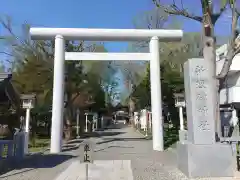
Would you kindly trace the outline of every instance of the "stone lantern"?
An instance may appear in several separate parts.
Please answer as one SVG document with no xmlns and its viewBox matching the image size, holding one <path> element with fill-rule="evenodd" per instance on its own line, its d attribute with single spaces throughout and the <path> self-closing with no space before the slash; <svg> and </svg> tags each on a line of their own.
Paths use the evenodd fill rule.
<svg viewBox="0 0 240 180">
<path fill-rule="evenodd" d="M 176 93 L 174 94 L 175 102 L 175 107 L 177 107 L 179 111 L 180 128 L 179 133 L 179 140 L 182 142 L 187 140 L 187 130 L 185 130 L 184 125 L 183 109 L 186 106 L 184 93 Z"/>
<path fill-rule="evenodd" d="M 35 94 L 23 94 L 22 96 L 21 94 L 22 106 L 24 109 L 30 109 L 34 108 L 35 104 L 36 96 Z"/>
<path fill-rule="evenodd" d="M 79 131 L 80 127 L 79 122 L 80 113 L 80 109 L 78 108 L 77 107 L 76 114 L 76 119 L 77 125 L 76 130 L 77 138 L 80 138 Z"/>
<path fill-rule="evenodd" d="M 30 110 L 35 107 L 36 94 L 22 94 L 21 96 L 22 104 L 22 108 L 25 109 L 26 109 L 25 124 L 25 138 L 24 151 L 26 155 L 28 152 L 29 133 L 30 117 Z"/>
<path fill-rule="evenodd" d="M 175 108 L 176 106 L 179 110 L 180 127 L 180 130 L 184 130 L 184 124 L 183 113 L 183 109 L 185 106 L 185 101 L 184 94 L 182 93 L 176 93 L 174 94 L 175 102 Z"/>
</svg>

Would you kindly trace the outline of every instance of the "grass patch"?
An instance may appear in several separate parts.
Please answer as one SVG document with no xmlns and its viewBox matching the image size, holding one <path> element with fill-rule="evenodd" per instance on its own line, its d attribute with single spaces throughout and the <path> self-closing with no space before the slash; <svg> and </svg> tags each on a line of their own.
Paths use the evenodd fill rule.
<svg viewBox="0 0 240 180">
<path fill-rule="evenodd" d="M 164 128 L 164 145 L 165 149 L 169 148 L 171 146 L 176 143 L 179 139 L 178 130 L 175 128 Z M 148 139 L 152 139 L 152 133 L 150 132 L 148 132 L 146 138 Z M 146 132 L 145 131 L 141 129 L 142 130 L 139 130 L 140 133 L 145 136 L 146 134 Z"/>
<path fill-rule="evenodd" d="M 48 138 L 33 138 L 35 139 L 31 139 L 29 143 L 29 152 L 39 152 L 44 150 L 48 148 L 49 148 L 50 144 L 50 139 Z"/>
<path fill-rule="evenodd" d="M 142 129 L 140 129 L 139 132 L 145 136 L 146 136 L 146 132 Z M 152 133 L 148 131 L 147 133 L 147 137 L 152 137 Z"/>
<path fill-rule="evenodd" d="M 178 130 L 174 128 L 170 128 L 172 129 L 165 129 L 164 132 L 165 132 L 164 137 L 164 145 L 165 149 L 169 148 L 171 146 L 176 143 L 179 139 L 179 137 Z"/>
<path fill-rule="evenodd" d="M 31 138 L 29 141 L 29 152 L 31 153 L 36 152 L 40 152 L 49 148 L 50 146 L 50 138 L 48 137 L 34 137 L 36 138 Z M 8 143 L 6 144 L 2 147 L 2 150 L 0 154 L 1 157 L 5 157 L 7 156 L 8 148 Z M 4 140 L 5 136 L 0 136 L 0 140 Z"/>
</svg>

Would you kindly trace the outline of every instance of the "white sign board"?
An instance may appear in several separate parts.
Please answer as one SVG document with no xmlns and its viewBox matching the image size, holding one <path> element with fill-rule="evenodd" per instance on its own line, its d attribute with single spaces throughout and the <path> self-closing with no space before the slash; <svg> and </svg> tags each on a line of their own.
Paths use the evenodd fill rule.
<svg viewBox="0 0 240 180">
<path fill-rule="evenodd" d="M 33 102 L 32 101 L 34 100 L 29 100 L 25 99 L 27 100 L 23 100 L 23 107 L 24 109 L 28 109 L 33 108 Z"/>
<path fill-rule="evenodd" d="M 177 107 L 185 107 L 185 101 L 181 102 L 176 102 L 175 105 Z"/>
</svg>

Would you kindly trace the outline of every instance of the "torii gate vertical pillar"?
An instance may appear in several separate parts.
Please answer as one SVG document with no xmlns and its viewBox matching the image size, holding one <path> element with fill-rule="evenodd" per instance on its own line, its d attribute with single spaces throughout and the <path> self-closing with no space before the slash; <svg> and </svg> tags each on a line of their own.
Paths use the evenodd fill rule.
<svg viewBox="0 0 240 180">
<path fill-rule="evenodd" d="M 141 40 L 145 41 L 151 38 L 150 47 L 150 53 L 135 53 L 131 55 L 121 55 L 117 54 L 110 56 L 115 58 L 107 58 L 106 54 L 91 54 L 81 53 L 79 54 L 81 58 L 76 58 L 77 56 L 70 54 L 67 59 L 72 60 L 80 59 L 85 60 L 96 60 L 95 57 L 99 60 L 129 60 L 129 58 L 133 60 L 138 60 L 142 59 L 150 61 L 151 96 L 153 137 L 153 149 L 157 151 L 164 151 L 162 112 L 161 84 L 160 71 L 159 41 L 180 41 L 183 35 L 182 30 L 171 30 L 167 29 L 159 30 L 154 29 L 150 30 L 138 29 L 97 29 L 71 28 L 31 28 L 30 33 L 33 40 L 41 39 L 42 40 L 47 40 L 55 38 L 55 47 L 54 70 L 53 96 L 52 111 L 52 119 L 51 142 L 51 153 L 61 153 L 63 120 L 63 114 L 64 80 L 64 71 L 65 49 L 64 40 L 75 40 L 98 41 L 137 41 Z M 80 54 L 85 55 L 85 57 Z"/>
<path fill-rule="evenodd" d="M 159 40 L 157 36 L 151 38 L 150 45 L 150 52 L 151 56 L 150 63 L 150 74 L 151 94 L 151 101 L 152 121 L 153 127 L 152 131 L 153 143 L 153 150 L 159 151 L 163 151 L 164 149 L 163 131 L 162 106 L 161 82 L 160 65 Z"/>
<path fill-rule="evenodd" d="M 58 34 L 55 38 L 55 44 L 54 65 L 54 74 L 53 89 L 52 110 L 52 114 L 51 135 L 51 141 L 50 152 L 53 153 L 57 153 L 61 152 L 62 144 L 63 123 L 64 100 L 63 98 L 64 96 L 64 82 L 65 70 L 64 66 L 65 60 L 65 42 L 63 36 L 59 35 Z"/>
</svg>

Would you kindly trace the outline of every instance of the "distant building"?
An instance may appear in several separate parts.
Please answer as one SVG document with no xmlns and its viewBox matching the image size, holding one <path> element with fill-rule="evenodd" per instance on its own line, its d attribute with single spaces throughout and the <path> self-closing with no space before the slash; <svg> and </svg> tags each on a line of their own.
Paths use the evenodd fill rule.
<svg viewBox="0 0 240 180">
<path fill-rule="evenodd" d="M 240 109 L 240 65 L 240 54 L 237 54 L 234 58 L 228 74 L 227 79 L 226 87 L 221 90 L 220 93 L 220 104 L 222 105 L 233 104 L 239 108 Z M 227 54 L 227 44 L 222 45 L 224 46 L 219 47 L 216 51 L 216 73 L 219 74 L 223 66 L 226 54 Z"/>
<path fill-rule="evenodd" d="M 6 73 L 0 73 L 0 135 L 3 136 L 9 136 L 13 135 L 14 128 L 19 128 L 20 122 L 20 118 L 21 103 L 20 96 L 14 88 L 11 82 L 12 76 L 12 74 Z"/>
<path fill-rule="evenodd" d="M 230 67 L 227 77 L 225 86 L 220 92 L 220 108 L 221 124 L 222 136 L 227 137 L 238 136 L 239 138 L 240 134 L 238 126 L 238 125 L 240 114 L 240 54 L 237 54 L 234 58 Z M 223 66 L 227 52 L 227 44 L 225 44 L 217 49 L 216 52 L 216 71 L 217 75 L 219 74 Z M 225 132 L 225 127 L 230 127 L 226 133 Z"/>
</svg>

